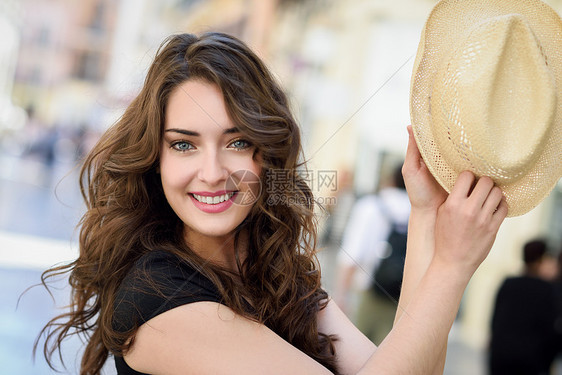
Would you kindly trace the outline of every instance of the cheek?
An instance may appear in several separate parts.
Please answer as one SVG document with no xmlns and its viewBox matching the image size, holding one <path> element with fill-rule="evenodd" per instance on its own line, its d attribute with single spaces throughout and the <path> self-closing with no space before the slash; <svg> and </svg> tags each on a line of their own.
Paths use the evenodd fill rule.
<svg viewBox="0 0 562 375">
<path fill-rule="evenodd" d="M 245 170 L 259 177 L 261 173 L 261 163 L 259 163 L 259 159 L 254 160 L 252 153 L 240 154 L 236 154 L 231 151 L 227 154 L 226 154 L 223 160 L 223 167 L 228 171 L 229 177 L 233 175 L 236 176 L 243 175 Z"/>
<path fill-rule="evenodd" d="M 262 169 L 263 163 L 261 158 L 258 153 L 255 158 L 252 158 L 253 172 L 257 174 L 258 175 L 260 174 Z"/>
<path fill-rule="evenodd" d="M 186 184 L 192 179 L 190 172 L 191 169 L 181 165 L 181 163 L 175 162 L 173 158 L 169 158 L 163 157 L 160 163 L 160 175 L 162 186 L 166 195 L 177 189 L 185 189 Z"/>
<path fill-rule="evenodd" d="M 167 197 L 168 197 L 170 193 L 176 189 L 179 185 L 179 180 L 176 176 L 171 176 L 164 171 L 166 170 L 162 170 L 161 173 L 161 181 L 164 192 Z"/>
<path fill-rule="evenodd" d="M 254 158 L 254 154 L 248 154 L 241 162 L 239 169 L 247 170 L 252 172 L 253 173 L 258 176 L 261 174 L 262 165 L 262 161 L 260 156 L 258 153 Z"/>
<path fill-rule="evenodd" d="M 260 186 L 260 194 L 264 187 L 263 185 L 266 183 L 265 179 L 265 173 L 263 170 L 263 163 L 261 158 L 258 154 L 255 159 L 254 161 L 253 159 L 252 167 L 253 167 L 252 171 L 258 178 L 258 179 Z"/>
<path fill-rule="evenodd" d="M 243 169 L 250 171 L 257 176 L 260 176 L 261 172 L 261 164 L 258 163 L 252 160 L 246 164 Z"/>
</svg>

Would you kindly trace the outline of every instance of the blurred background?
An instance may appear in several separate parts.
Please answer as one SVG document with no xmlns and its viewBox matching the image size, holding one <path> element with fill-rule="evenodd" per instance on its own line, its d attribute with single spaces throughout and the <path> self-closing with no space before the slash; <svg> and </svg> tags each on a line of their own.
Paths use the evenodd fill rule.
<svg viewBox="0 0 562 375">
<path fill-rule="evenodd" d="M 45 322 L 62 311 L 68 300 L 68 287 L 63 277 L 53 283 L 52 295 L 39 285 L 43 269 L 73 259 L 77 253 L 77 225 L 83 209 L 78 185 L 77 166 L 99 135 L 119 117 L 141 86 L 148 66 L 161 42 L 171 33 L 217 30 L 230 33 L 246 41 L 267 62 L 288 93 L 303 131 L 305 152 L 311 171 L 337 172 L 339 187 L 318 182 L 315 193 L 327 201 L 327 212 L 335 212 L 346 189 L 358 197 L 376 189 L 385 160 L 398 160 L 405 154 L 409 116 L 409 83 L 417 46 L 424 21 L 436 1 L 430 0 L 7 0 L 0 0 L 0 288 L 0 374 L 52 374 L 39 353 L 34 363 L 31 352 L 34 340 Z M 562 243 L 562 187 L 560 182 L 548 198 L 530 213 L 505 221 L 490 255 L 470 283 L 451 334 L 446 374 L 484 374 L 491 311 L 497 288 L 505 277 L 521 272 L 521 247 L 527 240 L 539 236 L 546 237 L 555 256 Z M 324 284 L 329 291 L 335 287 L 337 246 L 328 242 L 320 254 Z M 64 353 L 69 374 L 77 373 L 80 339 L 74 337 L 66 342 Z M 549 4 L 561 14 L 562 0 L 549 0 Z M 105 374 L 114 374 L 113 363 L 109 361 Z"/>
</svg>

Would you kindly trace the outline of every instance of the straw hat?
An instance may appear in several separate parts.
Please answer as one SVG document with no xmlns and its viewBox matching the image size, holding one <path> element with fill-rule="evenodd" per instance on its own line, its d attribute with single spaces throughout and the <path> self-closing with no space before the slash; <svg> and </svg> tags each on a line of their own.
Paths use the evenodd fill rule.
<svg viewBox="0 0 562 375">
<path fill-rule="evenodd" d="M 436 5 L 429 17 L 423 30 L 414 66 L 411 84 L 410 112 L 415 137 L 424 161 L 436 179 L 449 192 L 461 171 L 470 169 L 478 176 L 490 176 L 504 192 L 508 206 L 508 216 L 522 215 L 536 206 L 548 195 L 562 175 L 562 21 L 553 9 L 538 0 L 443 0 Z"/>
</svg>

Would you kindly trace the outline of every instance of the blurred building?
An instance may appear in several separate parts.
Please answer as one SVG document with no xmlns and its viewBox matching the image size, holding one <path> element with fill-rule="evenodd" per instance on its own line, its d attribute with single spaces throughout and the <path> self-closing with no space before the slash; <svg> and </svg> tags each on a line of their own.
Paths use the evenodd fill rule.
<svg viewBox="0 0 562 375">
<path fill-rule="evenodd" d="M 18 2 L 14 0 L 9 1 L 0 2 L 0 34 L 2 37 L 0 40 L 0 135 L 4 132 L 14 130 L 20 128 L 24 123 L 26 119 L 25 112 L 19 107 L 13 104 L 12 99 L 12 94 L 14 82 L 14 78 L 18 57 L 18 50 L 20 46 L 20 35 L 18 31 L 21 10 Z"/>
<path fill-rule="evenodd" d="M 14 87 L 14 99 L 45 124 L 69 126 L 77 126 L 91 121 L 91 111 L 109 66 L 112 37 L 115 26 L 115 14 L 116 2 L 107 0 L 88 0 L 77 2 L 69 0 L 26 0 L 21 2 L 22 14 L 21 43 Z"/>
</svg>

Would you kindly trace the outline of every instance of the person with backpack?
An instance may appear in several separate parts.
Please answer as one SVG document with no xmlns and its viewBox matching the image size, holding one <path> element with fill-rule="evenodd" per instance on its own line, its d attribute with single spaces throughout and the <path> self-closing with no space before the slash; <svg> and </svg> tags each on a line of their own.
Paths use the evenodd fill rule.
<svg viewBox="0 0 562 375">
<path fill-rule="evenodd" d="M 335 296 L 337 303 L 354 321 L 360 331 L 378 346 L 392 328 L 397 306 L 405 258 L 408 219 L 410 212 L 410 203 L 405 188 L 401 170 L 401 162 L 392 171 L 391 175 L 384 179 L 378 194 L 370 194 L 358 199 L 353 208 L 343 238 L 343 242 L 337 257 L 338 266 Z M 358 293 L 351 293 L 354 289 Z"/>
</svg>

